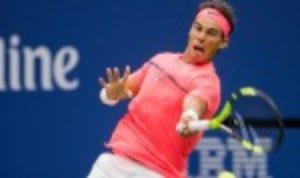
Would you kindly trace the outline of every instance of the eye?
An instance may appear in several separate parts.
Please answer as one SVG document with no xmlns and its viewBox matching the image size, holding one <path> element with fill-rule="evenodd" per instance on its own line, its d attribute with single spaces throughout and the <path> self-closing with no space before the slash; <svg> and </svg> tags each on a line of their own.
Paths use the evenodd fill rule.
<svg viewBox="0 0 300 178">
<path fill-rule="evenodd" d="M 194 27 L 197 31 L 201 31 L 202 29 L 202 25 L 197 23 L 194 23 Z"/>
<path fill-rule="evenodd" d="M 211 36 L 217 36 L 219 33 L 220 32 L 215 29 L 208 29 L 207 34 Z"/>
</svg>

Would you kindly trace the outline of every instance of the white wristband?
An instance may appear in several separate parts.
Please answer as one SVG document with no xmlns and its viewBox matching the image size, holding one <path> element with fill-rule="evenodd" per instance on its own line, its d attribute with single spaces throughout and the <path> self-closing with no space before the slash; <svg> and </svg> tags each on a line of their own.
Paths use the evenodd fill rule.
<svg viewBox="0 0 300 178">
<path fill-rule="evenodd" d="M 190 110 L 185 111 L 182 113 L 182 117 L 189 117 L 193 120 L 191 121 L 198 121 L 199 120 L 199 116 L 197 112 L 193 110 L 189 109 Z"/>
<path fill-rule="evenodd" d="M 120 100 L 110 99 L 107 97 L 106 89 L 104 88 L 103 87 L 99 93 L 99 97 L 102 102 L 107 105 L 112 106 L 116 105 L 119 101 Z"/>
</svg>

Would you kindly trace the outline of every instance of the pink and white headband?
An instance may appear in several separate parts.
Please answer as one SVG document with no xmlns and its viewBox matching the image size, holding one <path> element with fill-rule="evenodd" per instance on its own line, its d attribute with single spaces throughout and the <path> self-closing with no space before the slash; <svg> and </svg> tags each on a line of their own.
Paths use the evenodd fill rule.
<svg viewBox="0 0 300 178">
<path fill-rule="evenodd" d="M 228 21 L 224 16 L 223 14 L 222 14 L 217 10 L 213 8 L 204 8 L 197 14 L 196 19 L 208 18 L 211 19 L 216 22 L 217 25 L 219 26 L 223 33 L 225 38 L 228 38 L 230 33 L 231 27 Z"/>
</svg>

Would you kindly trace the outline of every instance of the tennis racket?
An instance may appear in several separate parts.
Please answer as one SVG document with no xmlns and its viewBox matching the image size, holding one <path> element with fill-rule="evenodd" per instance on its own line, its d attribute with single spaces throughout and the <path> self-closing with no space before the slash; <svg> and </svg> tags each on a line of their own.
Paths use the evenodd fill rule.
<svg viewBox="0 0 300 178">
<path fill-rule="evenodd" d="M 272 98 L 262 91 L 251 87 L 244 87 L 236 92 L 233 92 L 230 97 L 225 103 L 221 110 L 215 117 L 210 120 L 200 120 L 191 122 L 190 125 L 193 129 L 204 130 L 202 129 L 215 130 L 222 130 L 241 143 L 241 146 L 250 151 L 260 154 L 272 151 L 279 149 L 282 144 L 284 137 L 284 124 L 279 110 Z M 271 141 L 271 143 L 264 143 L 264 137 Z"/>
</svg>

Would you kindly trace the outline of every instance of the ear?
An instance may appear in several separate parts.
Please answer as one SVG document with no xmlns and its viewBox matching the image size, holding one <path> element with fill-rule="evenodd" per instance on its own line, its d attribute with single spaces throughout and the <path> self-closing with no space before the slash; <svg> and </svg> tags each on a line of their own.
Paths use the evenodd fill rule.
<svg viewBox="0 0 300 178">
<path fill-rule="evenodd" d="M 227 38 L 225 39 L 224 39 L 220 42 L 219 49 L 223 49 L 227 47 L 228 47 L 229 41 L 229 39 Z"/>
</svg>

